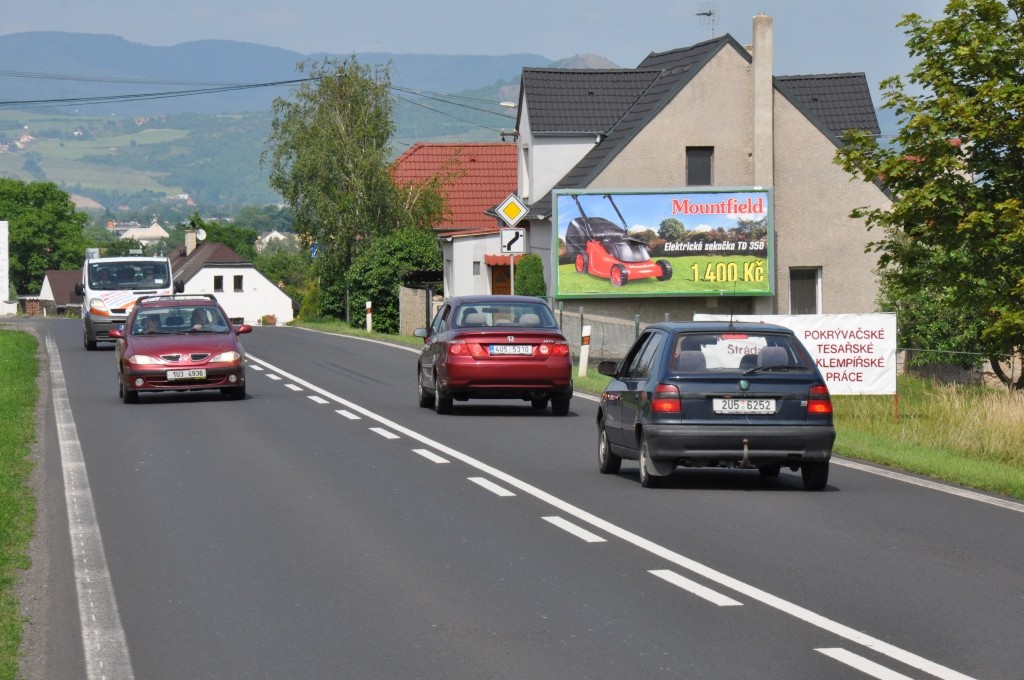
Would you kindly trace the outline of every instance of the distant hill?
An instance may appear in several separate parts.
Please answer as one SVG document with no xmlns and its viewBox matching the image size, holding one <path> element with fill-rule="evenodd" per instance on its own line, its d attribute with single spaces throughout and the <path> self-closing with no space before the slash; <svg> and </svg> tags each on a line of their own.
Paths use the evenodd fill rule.
<svg viewBox="0 0 1024 680">
<path fill-rule="evenodd" d="M 151 97 L 155 93 L 296 80 L 304 76 L 294 69 L 300 61 L 352 55 L 304 54 L 255 44 L 220 40 L 203 40 L 166 47 L 147 46 L 115 36 L 56 32 L 30 32 L 0 36 L 0 93 L 0 176 L 51 180 L 78 197 L 83 206 L 145 210 L 168 197 L 186 193 L 198 207 L 264 205 L 278 201 L 259 162 L 270 128 L 270 106 L 276 96 L 288 96 L 290 86 L 264 87 L 187 96 Z M 502 132 L 515 128 L 515 113 L 499 102 L 518 102 L 519 78 L 524 67 L 616 68 L 615 64 L 597 55 L 576 55 L 557 61 L 533 54 L 489 56 L 366 53 L 353 55 L 364 65 L 388 65 L 395 91 L 395 155 L 417 141 L 500 141 Z"/>
<path fill-rule="evenodd" d="M 60 78 L 3 77 L 2 102 L 48 101 L 45 106 L 52 109 L 53 101 L 98 96 L 128 96 L 148 93 L 199 89 L 214 84 L 230 85 L 277 82 L 303 78 L 294 68 L 300 61 L 331 56 L 341 60 L 352 54 L 322 54 L 306 55 L 278 48 L 227 40 L 202 40 L 165 47 L 146 46 L 109 35 L 50 32 L 26 32 L 0 36 L 0 60 L 5 74 L 49 74 Z M 392 83 L 397 86 L 442 93 L 454 93 L 517 77 L 523 67 L 551 65 L 553 60 L 533 53 L 494 56 L 357 53 L 354 58 L 367 65 L 390 64 Z M 183 113 L 219 114 L 269 110 L 273 97 L 287 95 L 288 86 L 125 102 L 73 103 L 59 107 L 62 112 L 78 111 L 88 115 L 171 115 Z"/>
</svg>

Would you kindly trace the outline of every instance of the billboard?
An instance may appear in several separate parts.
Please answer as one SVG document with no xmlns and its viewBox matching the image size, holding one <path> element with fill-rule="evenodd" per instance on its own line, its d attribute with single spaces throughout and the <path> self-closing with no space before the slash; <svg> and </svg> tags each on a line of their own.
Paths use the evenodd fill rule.
<svg viewBox="0 0 1024 680">
<path fill-rule="evenodd" d="M 769 188 L 699 188 L 640 192 L 624 190 L 554 190 L 552 196 L 554 290 L 556 298 L 743 295 L 765 296 L 774 294 L 773 262 L 774 256 L 773 194 Z"/>
</svg>

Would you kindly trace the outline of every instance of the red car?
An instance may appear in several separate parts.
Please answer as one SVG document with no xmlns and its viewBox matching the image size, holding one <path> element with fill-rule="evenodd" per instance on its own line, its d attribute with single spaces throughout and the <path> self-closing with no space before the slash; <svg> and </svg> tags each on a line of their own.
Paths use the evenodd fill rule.
<svg viewBox="0 0 1024 680">
<path fill-rule="evenodd" d="M 644 242 L 629 237 L 625 228 L 601 217 L 589 217 L 585 212 L 578 198 L 574 196 L 581 216 L 570 221 L 566 231 L 565 241 L 568 254 L 574 258 L 576 271 L 581 274 L 589 274 L 609 279 L 613 286 L 622 287 L 628 282 L 644 278 L 655 278 L 661 282 L 672 278 L 672 264 L 663 258 L 652 262 Z M 623 224 L 627 224 L 611 197 L 606 195 Z"/>
<path fill-rule="evenodd" d="M 443 303 L 429 327 L 416 329 L 414 334 L 425 339 L 417 367 L 418 400 L 421 407 L 433 407 L 438 414 L 451 413 L 454 402 L 472 399 L 523 399 L 540 411 L 550 403 L 554 415 L 567 415 L 573 393 L 572 364 L 569 345 L 548 305 L 540 298 L 524 296 L 485 296 L 452 297 Z"/>
<path fill-rule="evenodd" d="M 245 380 L 245 351 L 238 336 L 252 331 L 251 325 L 233 326 L 213 295 L 170 295 L 140 297 L 123 327 L 110 331 L 110 338 L 117 340 L 115 349 L 118 377 L 119 395 L 125 403 L 138 403 L 139 392 L 218 390 L 234 399 L 244 399 L 246 393 Z"/>
</svg>

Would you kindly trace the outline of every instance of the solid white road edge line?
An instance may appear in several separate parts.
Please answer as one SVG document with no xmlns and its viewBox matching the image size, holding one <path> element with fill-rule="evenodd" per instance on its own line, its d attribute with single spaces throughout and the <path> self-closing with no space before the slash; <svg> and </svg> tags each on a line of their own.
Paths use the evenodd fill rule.
<svg viewBox="0 0 1024 680">
<path fill-rule="evenodd" d="M 90 680 L 112 679 L 131 680 L 134 675 L 107 565 L 84 459 L 68 397 L 57 344 L 47 335 L 46 342 L 49 359 L 52 396 L 60 450 L 76 587 L 87 675 Z"/>
<path fill-rule="evenodd" d="M 971 680 L 965 675 L 832 620 L 731 577 L 615 525 L 495 468 L 327 391 L 249 354 L 248 358 L 344 406 L 497 479 L 583 522 L 680 567 L 819 628 L 944 680 Z"/>
</svg>

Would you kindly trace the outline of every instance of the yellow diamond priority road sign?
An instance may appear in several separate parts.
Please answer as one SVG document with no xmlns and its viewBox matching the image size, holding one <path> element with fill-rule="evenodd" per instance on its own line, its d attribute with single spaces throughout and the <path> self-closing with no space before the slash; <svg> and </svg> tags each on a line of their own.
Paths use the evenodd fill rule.
<svg viewBox="0 0 1024 680">
<path fill-rule="evenodd" d="M 528 209 L 514 193 L 508 196 L 497 208 L 497 214 L 509 227 L 513 227 L 526 216 Z"/>
</svg>

